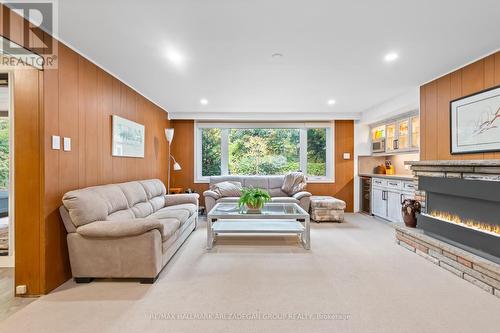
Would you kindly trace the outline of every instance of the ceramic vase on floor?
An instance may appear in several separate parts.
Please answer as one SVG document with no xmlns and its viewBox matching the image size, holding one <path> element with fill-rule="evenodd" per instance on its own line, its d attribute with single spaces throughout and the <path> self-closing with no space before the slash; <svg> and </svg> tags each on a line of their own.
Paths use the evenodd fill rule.
<svg viewBox="0 0 500 333">
<path fill-rule="evenodd" d="M 417 222 L 416 213 L 420 213 L 421 211 L 421 205 L 419 201 L 412 199 L 405 199 L 402 204 L 402 214 L 403 220 L 406 226 L 411 228 L 415 228 L 417 224 Z"/>
</svg>

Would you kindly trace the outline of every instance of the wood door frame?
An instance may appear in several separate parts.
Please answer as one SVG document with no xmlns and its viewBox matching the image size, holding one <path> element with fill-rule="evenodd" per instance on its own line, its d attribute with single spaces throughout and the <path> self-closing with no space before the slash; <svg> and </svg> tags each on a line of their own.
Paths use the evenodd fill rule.
<svg viewBox="0 0 500 333">
<path fill-rule="evenodd" d="M 14 70 L 10 69 L 4 69 L 0 67 L 0 72 L 8 74 L 8 94 L 9 98 L 8 105 L 9 131 L 9 174 L 8 197 L 8 252 L 8 256 L 4 257 L 0 257 L 0 267 L 7 267 L 14 268 L 15 260 L 15 208 L 14 204 L 15 200 L 15 190 L 14 186 L 15 182 L 14 151 L 14 110 L 13 87 L 13 74 Z"/>
</svg>

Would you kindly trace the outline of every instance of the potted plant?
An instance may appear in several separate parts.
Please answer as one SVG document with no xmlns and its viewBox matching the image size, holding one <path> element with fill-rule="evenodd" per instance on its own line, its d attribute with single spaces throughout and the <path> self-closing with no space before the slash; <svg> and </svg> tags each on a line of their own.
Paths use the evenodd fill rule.
<svg viewBox="0 0 500 333">
<path fill-rule="evenodd" d="M 247 212 L 252 213 L 260 213 L 261 210 L 265 203 L 271 201 L 271 197 L 267 191 L 257 188 L 246 188 L 242 190 L 242 194 L 239 200 L 238 205 L 240 207 L 245 205 L 249 208 Z"/>
</svg>

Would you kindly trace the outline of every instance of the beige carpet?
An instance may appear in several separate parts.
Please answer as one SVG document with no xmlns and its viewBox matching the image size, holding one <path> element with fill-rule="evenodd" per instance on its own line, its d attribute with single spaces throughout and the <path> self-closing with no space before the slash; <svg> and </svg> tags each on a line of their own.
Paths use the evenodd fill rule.
<svg viewBox="0 0 500 333">
<path fill-rule="evenodd" d="M 279 332 L 498 332 L 500 325 L 500 299 L 487 293 L 394 243 L 393 228 L 362 215 L 349 215 L 345 224 L 312 224 L 312 251 L 306 251 L 296 246 L 292 240 L 280 238 L 266 241 L 253 238 L 225 241 L 208 254 L 205 249 L 205 229 L 202 225 L 188 240 L 163 272 L 155 285 L 141 285 L 135 282 L 100 281 L 85 285 L 76 285 L 70 281 L 54 292 L 34 302 L 0 323 L 0 332 Z M 261 317 L 253 320 L 224 320 L 224 316 L 246 316 Z M 330 320 L 309 319 L 319 314 L 330 315 Z M 210 315 L 218 317 L 211 320 L 198 319 Z M 281 320 L 267 320 L 273 317 Z"/>
</svg>

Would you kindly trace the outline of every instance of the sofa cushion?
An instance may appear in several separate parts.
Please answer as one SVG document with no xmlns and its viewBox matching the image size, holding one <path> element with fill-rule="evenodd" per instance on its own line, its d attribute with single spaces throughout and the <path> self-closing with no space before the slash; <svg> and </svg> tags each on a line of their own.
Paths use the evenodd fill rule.
<svg viewBox="0 0 500 333">
<path fill-rule="evenodd" d="M 112 221 L 119 220 L 134 219 L 135 217 L 134 213 L 133 213 L 132 209 L 123 209 L 125 210 L 120 210 L 113 213 L 107 216 L 108 217 L 104 220 Z"/>
<path fill-rule="evenodd" d="M 282 191 L 281 188 L 270 188 L 269 191 L 268 191 L 271 197 L 288 197 L 288 194 Z"/>
<path fill-rule="evenodd" d="M 282 184 L 283 186 L 284 176 L 269 176 L 269 190 L 277 188 L 281 189 Z"/>
<path fill-rule="evenodd" d="M 225 181 L 220 183 L 214 184 L 210 186 L 210 190 L 211 190 L 218 194 L 219 197 L 232 197 L 241 196 L 242 192 L 242 185 L 240 182 L 226 181 Z"/>
<path fill-rule="evenodd" d="M 236 203 L 238 202 L 240 198 L 238 197 L 225 197 L 217 200 L 217 203 Z"/>
<path fill-rule="evenodd" d="M 89 188 L 89 189 L 78 190 L 67 192 L 63 197 L 63 203 L 67 210 L 74 225 L 78 227 L 92 222 L 106 219 L 108 215 L 108 206 L 105 201 Z"/>
<path fill-rule="evenodd" d="M 170 237 L 172 237 L 179 228 L 181 224 L 181 223 L 178 219 L 174 218 L 162 218 L 157 220 L 163 225 L 162 238 L 163 242 L 167 241 Z"/>
<path fill-rule="evenodd" d="M 161 196 L 154 197 L 150 199 L 149 198 L 149 203 L 152 205 L 154 213 L 165 206 L 165 196 L 163 195 Z"/>
<path fill-rule="evenodd" d="M 117 185 L 104 185 L 102 186 L 90 187 L 89 189 L 99 196 L 106 204 L 108 208 L 108 214 L 121 210 L 129 208 L 128 202 L 126 197 L 121 188 Z"/>
<path fill-rule="evenodd" d="M 76 232 L 85 237 L 96 238 L 112 238 L 136 236 L 155 229 L 159 230 L 160 234 L 164 234 L 165 232 L 164 222 L 158 220 L 148 219 L 130 219 L 126 220 L 106 221 L 97 221 L 78 227 Z"/>
<path fill-rule="evenodd" d="M 188 210 L 182 209 L 176 209 L 173 207 L 166 207 L 161 209 L 147 217 L 147 218 L 156 219 L 171 219 L 173 218 L 179 220 L 179 222 L 183 223 L 184 222 L 189 218 L 190 214 Z"/>
<path fill-rule="evenodd" d="M 140 202 L 134 205 L 131 209 L 135 216 L 135 217 L 139 218 L 146 217 L 152 214 L 154 211 L 152 204 L 148 201 L 146 202 Z"/>
<path fill-rule="evenodd" d="M 162 210 L 184 210 L 188 212 L 189 214 L 189 216 L 191 216 L 197 212 L 197 206 L 194 204 L 187 203 L 185 204 L 181 204 L 173 206 L 162 208 Z"/>
<path fill-rule="evenodd" d="M 144 187 L 138 182 L 130 182 L 126 183 L 118 184 L 119 188 L 120 187 L 124 194 L 128 202 L 129 207 L 131 207 L 141 202 L 146 202 L 148 198 L 147 197 Z"/>
<path fill-rule="evenodd" d="M 266 176 L 249 176 L 244 178 L 243 182 L 243 186 L 246 187 L 250 187 L 262 189 L 267 190 L 269 186 L 268 177 Z"/>
<path fill-rule="evenodd" d="M 300 202 L 300 201 L 292 197 L 273 197 L 272 200 L 273 203 L 295 203 L 299 204 Z"/>
<path fill-rule="evenodd" d="M 166 189 L 164 185 L 160 180 L 156 179 L 150 179 L 152 180 L 147 180 L 139 181 L 139 183 L 143 186 L 149 200 L 150 199 L 160 196 L 164 196 L 166 193 Z"/>
</svg>

